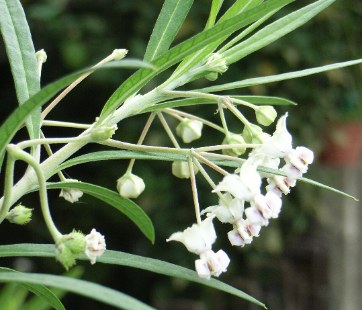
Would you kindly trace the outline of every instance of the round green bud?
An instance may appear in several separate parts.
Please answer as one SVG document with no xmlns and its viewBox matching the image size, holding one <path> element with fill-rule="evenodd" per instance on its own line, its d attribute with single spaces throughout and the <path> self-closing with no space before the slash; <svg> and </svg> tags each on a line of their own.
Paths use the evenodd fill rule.
<svg viewBox="0 0 362 310">
<path fill-rule="evenodd" d="M 9 222 L 16 224 L 21 225 L 27 224 L 31 219 L 32 213 L 32 209 L 26 207 L 20 204 L 10 210 L 7 215 L 6 218 Z"/>
<path fill-rule="evenodd" d="M 242 133 L 242 135 L 244 139 L 247 143 L 258 144 L 263 143 L 263 142 L 268 135 L 269 137 L 269 135 L 263 132 L 262 128 L 257 125 L 253 124 L 249 124 L 249 125 L 244 127 L 244 129 Z"/>
<path fill-rule="evenodd" d="M 245 144 L 245 141 L 242 135 L 236 134 L 232 134 L 232 133 L 225 137 L 225 138 L 222 143 L 223 144 L 241 144 L 241 145 Z M 233 148 L 226 149 L 222 149 L 222 153 L 225 155 L 234 156 L 239 156 L 245 153 L 246 149 L 246 147 L 245 146 L 242 146 Z"/>
<path fill-rule="evenodd" d="M 179 124 L 176 128 L 176 131 L 177 135 L 181 137 L 184 143 L 189 143 L 200 138 L 202 134 L 203 123 L 201 121 L 188 119 L 189 118 L 184 118 Z"/>
<path fill-rule="evenodd" d="M 56 252 L 56 258 L 64 267 L 67 270 L 74 265 L 75 265 L 76 261 L 74 255 L 70 249 L 71 248 L 67 247 L 64 243 L 60 243 L 57 245 Z"/>
<path fill-rule="evenodd" d="M 273 123 L 277 116 L 277 113 L 273 106 L 259 106 L 255 111 L 256 118 L 258 123 L 265 126 L 268 126 Z"/>
<path fill-rule="evenodd" d="M 191 178 L 190 177 L 190 171 L 188 162 L 184 161 L 174 161 L 172 164 L 172 174 L 178 178 L 185 179 Z M 195 174 L 198 173 L 198 170 L 196 166 L 194 164 L 194 170 Z"/>
<path fill-rule="evenodd" d="M 127 198 L 136 198 L 143 192 L 145 188 L 145 184 L 142 178 L 139 177 L 131 173 L 127 173 L 117 180 L 117 189 L 120 195 Z"/>
<path fill-rule="evenodd" d="M 218 78 L 219 74 L 220 73 L 215 72 L 212 72 L 208 73 L 205 77 L 206 79 L 210 81 L 214 81 Z"/>
<path fill-rule="evenodd" d="M 63 243 L 73 254 L 79 254 L 84 253 L 86 246 L 86 242 L 84 234 L 82 232 L 73 230 L 70 234 L 64 235 L 62 237 L 59 242 L 59 243 Z"/>
</svg>

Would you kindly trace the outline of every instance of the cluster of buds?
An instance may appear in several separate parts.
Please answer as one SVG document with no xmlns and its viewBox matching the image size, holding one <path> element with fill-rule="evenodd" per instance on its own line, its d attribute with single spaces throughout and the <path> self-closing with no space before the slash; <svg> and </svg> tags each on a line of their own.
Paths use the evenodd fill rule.
<svg viewBox="0 0 362 310">
<path fill-rule="evenodd" d="M 56 258 L 67 270 L 71 267 L 76 263 L 76 256 L 81 254 L 85 254 L 89 259 L 92 265 L 96 262 L 96 258 L 102 255 L 106 248 L 105 237 L 94 229 L 92 229 L 91 233 L 85 236 L 82 232 L 77 231 L 73 230 L 70 234 L 64 235 L 59 239 L 56 245 Z"/>
<path fill-rule="evenodd" d="M 248 157 L 239 169 L 233 174 L 226 175 L 213 191 L 219 194 L 220 200 L 218 205 L 209 207 L 202 211 L 202 214 L 206 214 L 206 218 L 199 224 L 195 224 L 184 231 L 172 234 L 168 241 L 181 241 L 190 252 L 200 255 L 200 259 L 195 262 L 196 271 L 200 277 L 205 278 L 212 276 L 218 276 L 226 270 L 229 260 L 225 252 L 221 250 L 216 253 L 211 251 L 211 245 L 217 238 L 211 221 L 216 218 L 223 223 L 228 223 L 232 225 L 232 229 L 228 234 L 228 239 L 233 246 L 243 246 L 252 242 L 253 238 L 258 236 L 262 227 L 268 225 L 270 219 L 278 217 L 282 206 L 282 195 L 289 193 L 291 187 L 295 186 L 296 182 L 308 169 L 308 165 L 313 162 L 313 152 L 305 147 L 292 148 L 292 138 L 286 127 L 286 114 L 278 120 L 275 132 L 272 136 L 260 132 L 257 138 L 261 140 L 261 144 L 249 153 Z M 283 175 L 268 174 L 257 169 L 261 166 L 272 169 L 280 169 Z M 189 245 L 200 244 L 196 249 Z M 280 168 L 280 162 L 284 160 L 284 165 Z M 215 254 L 207 254 L 209 250 Z M 201 244 L 208 244 L 202 248 Z M 263 184 L 267 186 L 262 190 Z"/>
</svg>

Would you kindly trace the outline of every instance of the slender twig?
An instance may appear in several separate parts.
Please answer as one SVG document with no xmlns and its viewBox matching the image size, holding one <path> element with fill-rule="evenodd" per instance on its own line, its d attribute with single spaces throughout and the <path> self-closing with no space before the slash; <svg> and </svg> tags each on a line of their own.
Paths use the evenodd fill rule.
<svg viewBox="0 0 362 310">
<path fill-rule="evenodd" d="M 201 224 L 200 206 L 199 204 L 197 187 L 196 182 L 196 178 L 195 174 L 193 161 L 191 157 L 188 158 L 188 163 L 190 175 L 191 186 L 192 190 L 193 198 L 194 203 L 196 220 L 198 224 Z"/>
<path fill-rule="evenodd" d="M 161 122 L 166 132 L 173 144 L 176 148 L 180 148 L 180 146 L 177 140 L 169 126 L 166 120 L 161 112 L 157 112 L 157 115 Z"/>
</svg>

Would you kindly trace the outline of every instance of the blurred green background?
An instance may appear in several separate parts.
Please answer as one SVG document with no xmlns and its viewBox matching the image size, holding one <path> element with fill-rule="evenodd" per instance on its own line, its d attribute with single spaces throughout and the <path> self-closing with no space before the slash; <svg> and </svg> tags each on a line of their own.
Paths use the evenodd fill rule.
<svg viewBox="0 0 362 310">
<path fill-rule="evenodd" d="M 267 304 L 270 309 L 327 309 L 329 296 L 328 283 L 328 258 L 326 245 L 321 238 L 320 206 L 323 200 L 320 189 L 304 184 L 299 184 L 285 200 L 280 218 L 270 224 L 252 244 L 241 249 L 229 247 L 225 236 L 228 228 L 217 224 L 219 237 L 215 248 L 223 247 L 232 259 L 228 272 L 220 279 L 249 293 Z M 114 48 L 128 48 L 130 57 L 142 59 L 152 28 L 162 5 L 162 0 L 74 0 L 23 0 L 23 4 L 31 29 L 36 50 L 44 48 L 49 58 L 42 70 L 42 85 L 46 84 L 70 72 L 95 63 L 109 54 Z M 169 244 L 164 241 L 172 232 L 184 229 L 194 221 L 190 183 L 171 177 L 171 163 L 137 162 L 134 171 L 145 179 L 146 190 L 137 201 L 153 220 L 156 230 L 156 244 L 151 246 L 131 222 L 110 207 L 84 195 L 80 203 L 71 205 L 58 197 L 58 192 L 51 192 L 50 197 L 52 211 L 61 231 L 67 232 L 75 228 L 87 233 L 94 227 L 106 236 L 107 248 L 148 256 L 179 264 L 192 269 L 195 257 L 178 244 Z M 229 82 L 246 78 L 282 73 L 361 57 L 362 31 L 361 27 L 362 1 L 340 0 L 307 24 L 268 47 L 249 56 L 231 67 L 217 82 Z M 352 120 L 362 122 L 361 66 L 354 67 L 300 79 L 243 89 L 235 93 L 280 96 L 298 102 L 298 106 L 289 108 L 288 126 L 294 137 L 294 145 L 304 145 L 315 150 L 317 155 L 322 151 L 326 128 L 331 122 Z M 128 268 L 81 263 L 84 270 L 83 278 L 93 280 L 132 295 L 161 309 L 257 309 L 254 305 L 219 292 L 186 282 Z M 131 74 L 131 70 L 110 70 L 97 73 L 78 86 L 50 115 L 51 119 L 91 123 L 107 99 L 123 80 Z M 49 243 L 50 239 L 42 220 L 36 195 L 29 195 L 21 202 L 34 209 L 34 219 L 25 227 L 15 227 L 7 222 L 0 226 L 1 243 L 31 242 Z M 113 161 L 68 169 L 66 173 L 71 177 L 115 189 L 115 182 L 125 171 L 128 162 Z M 0 42 L 0 119 L 4 119 L 15 107 L 16 101 L 11 76 L 4 49 Z M 175 41 L 180 41 L 202 30 L 207 19 L 210 1 L 197 0 Z M 23 268 L 36 272 L 63 273 L 62 267 L 51 260 L 32 259 L 30 265 L 21 260 L 1 260 L 5 266 Z M 141 132 L 145 118 L 141 116 L 124 121 L 119 127 L 116 137 L 134 143 Z M 68 294 L 63 300 L 69 309 L 110 309 L 91 300 Z M 217 203 L 208 186 L 201 178 L 199 182 L 200 199 L 204 207 Z M 169 143 L 160 127 L 155 126 L 147 138 L 149 143 Z M 332 169 L 320 163 L 311 168 L 308 176 L 321 181 L 320 170 Z M 72 135 L 72 130 L 47 129 L 48 136 Z M 283 10 L 283 14 L 312 1 L 298 1 Z M 197 114 L 213 117 L 213 109 L 203 108 Z M 195 81 L 197 87 L 209 85 L 208 80 Z M 285 112 L 286 108 L 277 108 L 280 115 Z M 216 139 L 205 134 L 202 139 Z M 233 1 L 225 1 L 226 8 Z M 97 149 L 90 146 L 87 151 Z M 330 185 L 334 180 L 327 180 Z"/>
</svg>

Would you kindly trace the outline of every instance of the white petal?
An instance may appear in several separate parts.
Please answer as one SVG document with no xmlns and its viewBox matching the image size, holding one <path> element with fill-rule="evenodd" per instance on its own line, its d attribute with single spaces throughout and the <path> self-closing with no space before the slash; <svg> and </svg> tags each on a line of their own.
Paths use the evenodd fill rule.
<svg viewBox="0 0 362 310">
<path fill-rule="evenodd" d="M 199 259 L 195 261 L 195 269 L 199 277 L 205 279 L 210 279 L 211 275 L 211 273 L 209 269 L 207 261 L 204 259 Z"/>
<path fill-rule="evenodd" d="M 206 251 L 211 249 L 212 244 L 216 241 L 216 233 L 212 221 L 214 217 L 208 217 L 199 224 L 194 224 L 190 227 L 186 229 L 182 232 L 177 232 L 171 235 L 166 241 L 178 241 L 184 244 L 189 251 L 196 254 L 200 254 Z"/>
</svg>

